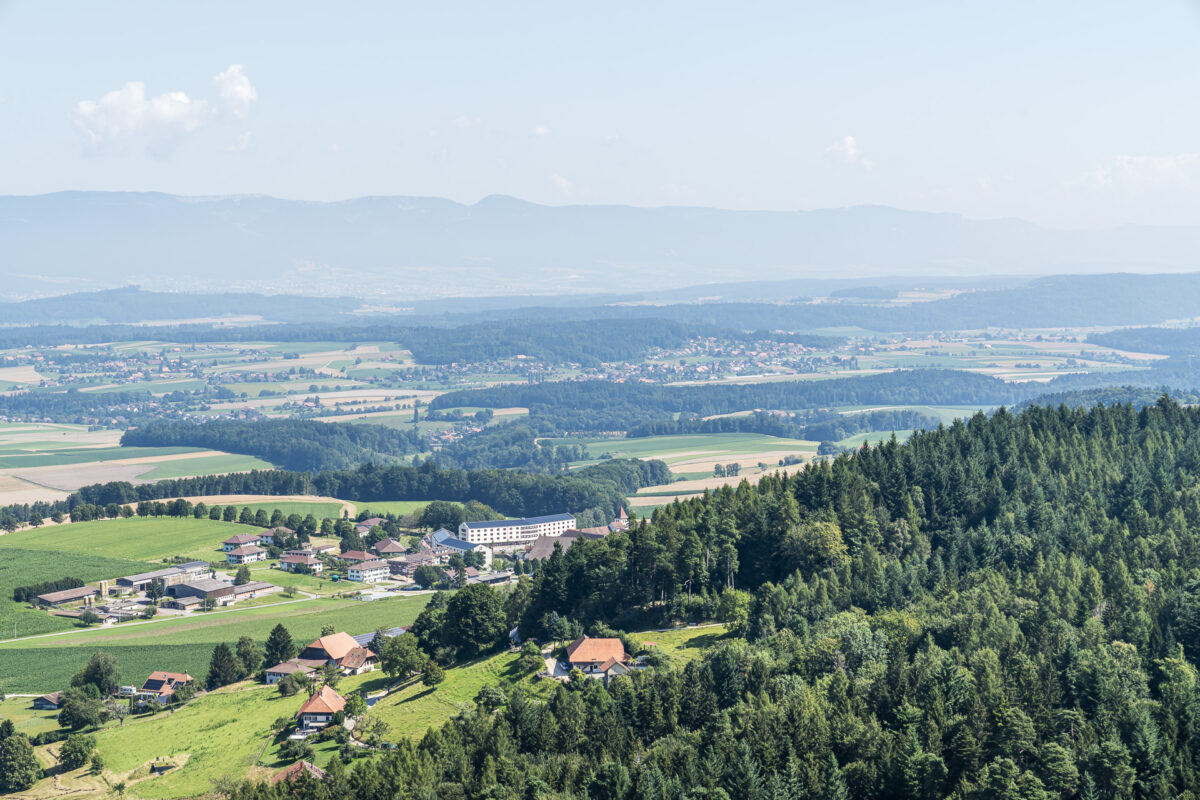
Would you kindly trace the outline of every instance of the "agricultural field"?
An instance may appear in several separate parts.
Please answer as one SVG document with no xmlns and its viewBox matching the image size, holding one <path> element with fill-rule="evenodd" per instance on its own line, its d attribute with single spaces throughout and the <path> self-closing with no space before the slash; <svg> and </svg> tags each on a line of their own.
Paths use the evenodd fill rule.
<svg viewBox="0 0 1200 800">
<path fill-rule="evenodd" d="M 257 458 L 189 447 L 120 447 L 121 430 L 91 430 L 87 426 L 43 423 L 1 423 L 0 428 L 0 505 L 64 498 L 68 492 L 85 485 L 116 480 L 139 482 L 168 478 L 217 474 L 254 469 L 273 469 L 274 465 Z"/>
<path fill-rule="evenodd" d="M 250 530 L 244 525 L 205 519 L 162 517 L 133 517 L 127 518 L 73 523 L 36 529 L 27 529 L 0 536 L 0 557 L 8 549 L 44 550 L 68 554 L 92 555 L 147 562 L 160 561 L 175 556 L 195 557 L 201 560 L 217 560 L 220 543 L 230 536 Z"/>
<path fill-rule="evenodd" d="M 391 513 L 398 517 L 413 514 L 420 514 L 431 501 L 427 500 L 415 500 L 413 501 L 374 501 L 359 503 L 359 513 L 367 513 L 373 516 L 384 516 Z"/>
<path fill-rule="evenodd" d="M 234 607 L 213 612 L 124 623 L 111 627 L 75 630 L 59 634 L 0 642 L 0 691 L 42 693 L 63 688 L 97 648 L 115 655 L 122 673 L 132 680 L 141 680 L 153 670 L 185 671 L 199 675 L 206 674 L 213 646 L 222 641 L 231 643 L 244 634 L 264 641 L 275 624 L 282 623 L 298 641 L 315 639 L 325 623 L 354 634 L 370 632 L 378 628 L 412 624 L 430 595 L 407 593 L 403 596 L 367 602 L 349 598 L 287 598 L 278 595 L 263 605 L 249 608 Z"/>
<path fill-rule="evenodd" d="M 811 458 L 816 452 L 817 442 L 748 433 L 717 433 L 711 434 L 669 435 L 630 439 L 561 439 L 547 440 L 557 444 L 583 445 L 593 460 L 581 464 L 593 463 L 603 455 L 618 458 L 662 459 L 675 475 L 686 480 L 712 478 L 716 464 L 741 464 L 743 478 L 755 470 L 760 462 L 765 463 L 770 471 L 777 467 L 778 461 L 786 457 Z"/>
</svg>

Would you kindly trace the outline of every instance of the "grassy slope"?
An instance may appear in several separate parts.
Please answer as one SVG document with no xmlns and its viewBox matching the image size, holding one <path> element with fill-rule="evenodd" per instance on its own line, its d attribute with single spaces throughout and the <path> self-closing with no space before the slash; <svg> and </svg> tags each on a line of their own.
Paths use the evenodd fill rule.
<svg viewBox="0 0 1200 800">
<path fill-rule="evenodd" d="M 254 532 L 259 529 L 237 524 L 202 519 L 163 517 L 135 517 L 131 518 L 76 523 L 33 530 L 27 530 L 0 536 L 0 553 L 9 548 L 47 550 L 149 561 L 156 561 L 173 556 L 203 552 L 205 560 L 219 560 L 217 550 L 221 541 L 237 533 Z M 103 577 L 116 577 L 122 573 Z"/>
<path fill-rule="evenodd" d="M 370 632 L 377 628 L 411 624 L 428 600 L 428 594 L 370 602 L 342 598 L 301 600 L 284 604 L 209 613 L 149 622 L 130 622 L 107 628 L 75 631 L 60 635 L 0 643 L 0 690 L 8 692 L 47 692 L 62 688 L 95 650 L 101 649 L 115 656 L 124 677 L 140 683 L 152 670 L 184 671 L 205 676 L 213 647 L 219 642 L 234 642 L 240 635 L 249 635 L 263 642 L 276 623 L 283 623 L 297 641 L 306 643 L 317 637 L 324 623 L 353 634 Z"/>
<path fill-rule="evenodd" d="M 214 781 L 222 777 L 266 777 L 287 764 L 277 758 L 278 746 L 270 734 L 271 723 L 278 717 L 292 717 L 303 701 L 302 695 L 283 699 L 275 689 L 244 683 L 204 695 L 176 712 L 129 720 L 122 726 L 111 723 L 95 735 L 111 781 L 124 780 L 130 782 L 129 797 L 162 800 L 194 796 L 211 790 Z M 537 681 L 516 672 L 516 654 L 505 652 L 447 669 L 446 680 L 431 692 L 415 680 L 379 703 L 369 712 L 390 725 L 388 740 L 419 736 L 471 706 L 479 689 L 486 685 L 522 686 L 537 695 L 547 696 L 554 686 L 550 681 Z M 696 657 L 725 632 L 723 626 L 639 634 L 638 639 L 657 642 L 657 646 L 671 654 L 676 663 Z M 0 717 L 10 717 L 20 726 L 33 732 L 53 726 L 46 712 L 32 712 L 27 698 L 0 703 Z M 342 694 L 363 690 L 373 692 L 384 687 L 388 680 L 379 672 L 344 678 L 337 688 Z M 158 757 L 187 762 L 181 767 L 153 780 L 146 777 L 148 764 Z M 80 790 L 77 797 L 101 796 L 87 779 L 70 772 L 65 778 L 67 788 Z M 316 745 L 317 764 L 324 765 L 335 752 L 336 745 Z M 31 794 L 49 796 L 51 782 L 42 782 Z"/>
</svg>

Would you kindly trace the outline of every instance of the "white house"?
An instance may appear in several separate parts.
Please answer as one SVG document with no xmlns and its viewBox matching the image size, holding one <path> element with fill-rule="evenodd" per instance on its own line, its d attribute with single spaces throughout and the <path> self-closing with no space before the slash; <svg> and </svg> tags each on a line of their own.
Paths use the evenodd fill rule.
<svg viewBox="0 0 1200 800">
<path fill-rule="evenodd" d="M 264 560 L 267 556 L 267 551 L 263 548 L 253 544 L 246 544 L 232 549 L 226 552 L 226 557 L 227 563 L 234 564 L 246 564 Z"/>
<path fill-rule="evenodd" d="M 387 579 L 390 575 L 390 567 L 384 560 L 371 560 L 357 563 L 348 567 L 347 574 L 348 580 L 368 583 L 372 583 Z"/>
</svg>

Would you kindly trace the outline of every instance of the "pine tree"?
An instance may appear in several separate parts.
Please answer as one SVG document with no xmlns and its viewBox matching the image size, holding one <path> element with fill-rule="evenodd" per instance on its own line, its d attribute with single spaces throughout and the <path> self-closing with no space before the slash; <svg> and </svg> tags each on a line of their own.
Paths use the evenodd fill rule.
<svg viewBox="0 0 1200 800">
<path fill-rule="evenodd" d="M 277 624 L 269 634 L 266 644 L 264 659 L 265 665 L 269 667 L 285 662 L 297 656 L 297 647 L 287 629 L 281 624 Z"/>
<path fill-rule="evenodd" d="M 242 678 L 242 666 L 226 643 L 215 645 L 210 663 L 210 667 L 206 682 L 207 688 L 211 690 L 234 683 Z"/>
</svg>

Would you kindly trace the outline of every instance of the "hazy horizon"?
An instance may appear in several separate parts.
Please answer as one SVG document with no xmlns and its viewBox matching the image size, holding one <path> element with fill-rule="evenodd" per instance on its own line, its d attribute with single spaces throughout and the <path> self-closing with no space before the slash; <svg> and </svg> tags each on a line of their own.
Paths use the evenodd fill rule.
<svg viewBox="0 0 1200 800">
<path fill-rule="evenodd" d="M 1010 4 L 998 9 L 937 2 L 908 8 L 872 1 L 830 8 L 819 4 L 769 4 L 736 16 L 717 5 L 681 4 L 596 10 L 556 6 L 419 8 L 363 3 L 331 15 L 306 4 L 79 4 L 67 16 L 43 3 L 0 2 L 0 145 L 12 155 L 0 191 L 23 196 L 60 191 L 157 191 L 184 196 L 258 195 L 321 202 L 366 196 L 442 197 L 469 204 L 496 193 L 546 205 L 682 206 L 738 210 L 805 210 L 875 205 L 984 219 L 1022 219 L 1053 229 L 1098 230 L 1124 225 L 1200 225 L 1199 113 L 1188 102 L 1200 62 L 1200 14 L 1193 3 L 1172 2 L 1129 13 L 1124 3 Z"/>
</svg>

